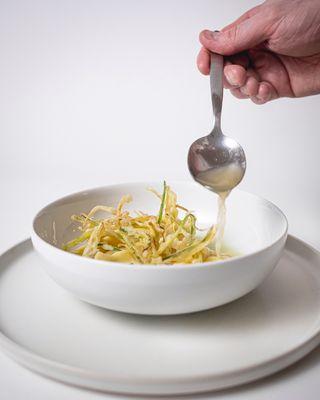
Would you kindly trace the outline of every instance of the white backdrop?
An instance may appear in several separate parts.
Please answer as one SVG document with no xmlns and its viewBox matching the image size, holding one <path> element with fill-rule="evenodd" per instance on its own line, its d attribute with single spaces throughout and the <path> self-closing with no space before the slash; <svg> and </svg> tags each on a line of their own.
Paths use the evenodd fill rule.
<svg viewBox="0 0 320 400">
<path fill-rule="evenodd" d="M 200 75 L 196 69 L 195 58 L 199 48 L 198 35 L 200 30 L 207 27 L 219 28 L 258 2 L 252 1 L 179 0 L 171 1 L 87 1 L 64 0 L 50 1 L 14 1 L 0 3 L 0 99 L 1 165 L 0 174 L 3 195 L 0 199 L 2 217 L 6 217 L 7 206 L 17 204 L 16 214 L 22 215 L 16 223 L 12 240 L 29 232 L 25 227 L 38 207 L 46 202 L 71 191 L 111 182 L 156 179 L 191 179 L 186 166 L 186 155 L 189 144 L 196 138 L 208 132 L 212 123 L 208 78 Z M 288 216 L 291 232 L 320 247 L 320 237 L 317 233 L 320 214 L 319 163 L 320 132 L 318 126 L 320 96 L 301 99 L 285 99 L 262 106 L 257 106 L 245 100 L 237 100 L 226 92 L 223 113 L 223 127 L 226 133 L 237 139 L 245 148 L 248 161 L 247 174 L 240 188 L 262 195 L 279 205 Z"/>
<path fill-rule="evenodd" d="M 0 143 L 1 147 L 0 170 L 1 194 L 0 199 L 1 219 L 0 250 L 29 235 L 32 216 L 40 206 L 67 193 L 94 186 L 123 181 L 159 179 L 190 179 L 186 163 L 187 149 L 194 139 L 209 132 L 212 122 L 208 77 L 201 76 L 196 69 L 195 60 L 199 47 L 198 32 L 205 28 L 220 28 L 259 2 L 248 0 L 161 0 L 112 0 L 57 0 L 53 1 L 37 0 L 1 0 L 0 5 Z M 319 125 L 320 96 L 301 99 L 285 99 L 261 106 L 234 98 L 226 91 L 223 112 L 223 130 L 242 144 L 247 154 L 248 168 L 241 188 L 261 195 L 276 203 L 287 214 L 291 232 L 320 248 L 319 222 L 320 218 L 319 159 L 320 136 Z"/>
</svg>

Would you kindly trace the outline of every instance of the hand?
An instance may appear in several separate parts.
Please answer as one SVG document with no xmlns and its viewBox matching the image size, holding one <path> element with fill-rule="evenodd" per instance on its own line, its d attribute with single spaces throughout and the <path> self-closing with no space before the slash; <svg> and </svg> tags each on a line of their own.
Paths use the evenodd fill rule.
<svg viewBox="0 0 320 400">
<path fill-rule="evenodd" d="M 210 66 L 210 51 L 226 56 L 224 71 L 224 86 L 229 89 L 234 96 L 241 99 L 249 98 L 258 105 L 280 97 L 301 97 L 320 93 L 320 0 L 267 0 L 262 4 L 248 11 L 235 21 L 218 32 L 212 32 L 206 29 L 200 33 L 200 41 L 203 46 L 197 58 L 198 69 L 204 74 L 209 74 Z"/>
</svg>

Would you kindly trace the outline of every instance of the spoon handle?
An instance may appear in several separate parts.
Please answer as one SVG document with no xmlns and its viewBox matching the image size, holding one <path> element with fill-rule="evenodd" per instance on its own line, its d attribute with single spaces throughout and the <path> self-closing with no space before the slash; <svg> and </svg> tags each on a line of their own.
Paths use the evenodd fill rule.
<svg viewBox="0 0 320 400">
<path fill-rule="evenodd" d="M 215 118 L 214 132 L 221 131 L 221 116 L 223 93 L 223 70 L 224 60 L 222 55 L 215 53 L 211 53 L 210 80 L 211 94 L 213 111 Z"/>
</svg>

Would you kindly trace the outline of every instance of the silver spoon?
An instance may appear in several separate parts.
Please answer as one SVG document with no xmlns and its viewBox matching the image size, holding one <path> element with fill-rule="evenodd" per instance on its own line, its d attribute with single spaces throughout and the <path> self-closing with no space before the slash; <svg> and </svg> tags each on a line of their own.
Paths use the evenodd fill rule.
<svg viewBox="0 0 320 400">
<path fill-rule="evenodd" d="M 191 174 L 195 180 L 209 189 L 219 194 L 223 193 L 227 193 L 240 183 L 245 173 L 246 167 L 246 158 L 243 148 L 235 140 L 224 135 L 221 130 L 221 114 L 223 94 L 223 56 L 211 52 L 210 83 L 213 112 L 215 117 L 215 122 L 213 130 L 210 134 L 195 141 L 190 147 L 188 155 L 188 166 Z"/>
</svg>

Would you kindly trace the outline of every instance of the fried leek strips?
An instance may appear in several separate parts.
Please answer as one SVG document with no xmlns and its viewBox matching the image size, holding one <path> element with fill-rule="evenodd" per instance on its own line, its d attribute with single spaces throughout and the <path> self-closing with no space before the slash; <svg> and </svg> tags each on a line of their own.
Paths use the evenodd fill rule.
<svg viewBox="0 0 320 400">
<path fill-rule="evenodd" d="M 218 256 L 210 246 L 215 236 L 215 227 L 210 228 L 205 235 L 197 236 L 196 218 L 192 212 L 177 203 L 177 196 L 164 181 L 162 194 L 157 193 L 154 189 L 148 189 L 160 199 L 160 205 L 158 215 L 148 215 L 142 212 L 136 212 L 135 216 L 125 210 L 125 205 L 133 201 L 130 195 L 123 196 L 116 208 L 98 205 L 87 214 L 76 215 L 72 216 L 72 220 L 79 224 L 80 235 L 64 245 L 64 250 L 83 256 L 101 260 L 137 264 L 187 264 L 221 260 L 230 256 L 222 255 Z M 184 214 L 181 218 L 179 212 Z"/>
</svg>

